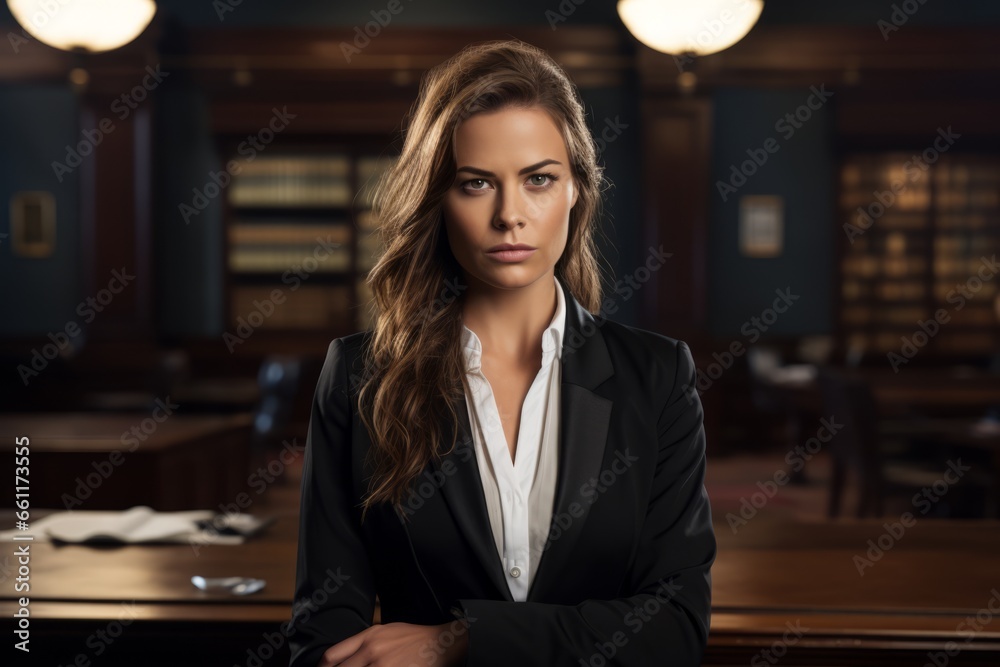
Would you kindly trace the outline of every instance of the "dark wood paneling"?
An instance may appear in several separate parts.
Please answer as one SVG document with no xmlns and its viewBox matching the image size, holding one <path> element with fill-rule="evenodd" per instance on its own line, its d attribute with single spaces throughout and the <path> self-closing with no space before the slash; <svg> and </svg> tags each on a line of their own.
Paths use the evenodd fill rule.
<svg viewBox="0 0 1000 667">
<path fill-rule="evenodd" d="M 711 102 L 705 99 L 645 100 L 642 109 L 645 136 L 643 157 L 643 239 L 642 253 L 662 245 L 665 251 L 673 254 L 657 272 L 650 289 L 643 289 L 643 326 L 658 331 L 668 331 L 695 346 L 705 330 L 707 314 L 707 257 L 708 197 L 710 142 Z"/>
</svg>

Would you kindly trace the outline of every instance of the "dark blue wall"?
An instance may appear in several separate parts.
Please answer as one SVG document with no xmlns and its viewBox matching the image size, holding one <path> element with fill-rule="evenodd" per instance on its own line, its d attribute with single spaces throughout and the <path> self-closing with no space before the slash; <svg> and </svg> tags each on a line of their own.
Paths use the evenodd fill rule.
<svg viewBox="0 0 1000 667">
<path fill-rule="evenodd" d="M 4 297 L 0 310 L 0 335 L 13 336 L 63 331 L 68 321 L 80 321 L 75 309 L 83 296 L 80 291 L 78 196 L 79 190 L 78 171 L 74 169 L 59 180 L 52 166 L 53 162 L 66 163 L 67 145 L 75 145 L 80 139 L 77 126 L 77 105 L 73 94 L 63 86 L 0 86 L 0 234 L 10 234 L 10 198 L 18 191 L 37 190 L 50 191 L 55 198 L 56 240 L 54 254 L 45 258 L 26 258 L 13 256 L 10 237 L 0 237 L 0 283 Z"/>
<path fill-rule="evenodd" d="M 615 302 L 615 309 L 602 314 L 617 321 L 634 324 L 638 321 L 639 298 L 625 299 L 613 289 L 614 281 L 633 273 L 636 267 L 645 261 L 646 251 L 641 246 L 640 218 L 641 164 L 636 157 L 640 150 L 641 125 L 639 121 L 638 95 L 631 80 L 620 88 L 588 89 L 581 91 L 587 113 L 588 124 L 597 140 L 600 151 L 599 159 L 610 185 L 604 192 L 603 225 L 597 239 L 599 256 L 607 279 L 605 296 Z"/>
<path fill-rule="evenodd" d="M 193 207 L 194 187 L 203 192 L 211 172 L 216 172 L 224 161 L 216 153 L 212 142 L 207 101 L 198 89 L 188 84 L 179 76 L 158 90 L 156 116 L 156 163 L 157 177 L 154 186 L 154 225 L 158 331 L 165 336 L 220 336 L 224 328 L 223 277 L 224 271 L 222 205 L 221 197 L 209 200 L 208 206 L 197 215 L 185 219 L 180 210 L 181 203 Z"/>
<path fill-rule="evenodd" d="M 709 238 L 709 299 L 710 331 L 720 337 L 739 338 L 744 323 L 773 304 L 778 289 L 791 288 L 791 293 L 799 297 L 765 334 L 801 334 L 829 332 L 830 326 L 834 252 L 832 231 L 834 220 L 832 109 L 836 94 L 820 105 L 818 95 L 812 99 L 817 110 L 808 109 L 809 118 L 796 127 L 784 117 L 806 103 L 813 93 L 807 88 L 777 91 L 738 89 L 720 90 L 715 96 Z M 778 195 L 784 198 L 784 246 L 782 255 L 772 258 L 744 257 L 739 250 L 738 221 L 741 195 Z M 734 193 L 718 184 L 740 183 L 732 171 L 734 165 L 746 180 Z M 747 163 L 750 149 L 763 164 Z"/>
</svg>

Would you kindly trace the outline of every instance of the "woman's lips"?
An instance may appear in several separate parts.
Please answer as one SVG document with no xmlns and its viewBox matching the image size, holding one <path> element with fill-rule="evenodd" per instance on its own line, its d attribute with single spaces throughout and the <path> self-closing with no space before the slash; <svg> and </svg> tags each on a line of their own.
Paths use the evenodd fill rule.
<svg viewBox="0 0 1000 667">
<path fill-rule="evenodd" d="M 519 262 L 531 256 L 537 249 L 518 249 L 514 250 L 501 250 L 485 253 L 490 257 L 502 262 Z"/>
</svg>

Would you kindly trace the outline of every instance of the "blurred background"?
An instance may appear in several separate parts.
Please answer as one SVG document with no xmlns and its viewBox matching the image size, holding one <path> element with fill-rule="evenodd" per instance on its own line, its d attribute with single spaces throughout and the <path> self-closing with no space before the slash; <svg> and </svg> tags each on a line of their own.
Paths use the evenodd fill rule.
<svg viewBox="0 0 1000 667">
<path fill-rule="evenodd" d="M 313 390 L 330 340 L 371 326 L 366 274 L 377 257 L 371 187 L 400 151 L 402 129 L 424 72 L 471 43 L 515 36 L 547 50 L 578 85 L 611 187 L 602 218 L 606 317 L 687 341 L 696 360 L 709 454 L 707 480 L 720 548 L 714 573 L 713 628 L 705 664 L 985 664 L 1000 663 L 1000 344 L 1000 5 L 985 0 L 810 3 L 788 0 L 508 2 L 480 4 L 441 0 L 277 3 L 120 0 L 106 15 L 97 5 L 7 1 L 0 10 L 0 165 L 0 434 L 7 461 L 0 485 L 12 545 L 27 506 L 31 524 L 70 511 L 51 533 L 65 541 L 126 539 L 162 513 L 193 512 L 203 521 L 201 537 L 146 545 L 69 544 L 35 533 L 29 623 L 13 546 L 0 560 L 1 605 L 11 631 L 29 627 L 34 646 L 53 660 L 162 664 L 286 664 L 297 527 L 299 476 Z M 199 589 L 194 575 L 263 578 L 263 590 Z"/>
</svg>

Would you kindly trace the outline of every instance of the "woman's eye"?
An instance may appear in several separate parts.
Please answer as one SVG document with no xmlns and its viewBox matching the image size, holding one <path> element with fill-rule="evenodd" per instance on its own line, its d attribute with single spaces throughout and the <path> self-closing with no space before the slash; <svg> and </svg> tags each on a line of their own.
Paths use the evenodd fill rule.
<svg viewBox="0 0 1000 667">
<path fill-rule="evenodd" d="M 545 188 L 551 185 L 558 178 L 554 175 L 549 173 L 541 173 L 529 176 L 528 180 L 529 184 L 536 187 Z M 471 179 L 462 183 L 463 190 L 472 191 L 484 191 L 488 189 L 489 183 L 484 179 Z"/>
<path fill-rule="evenodd" d="M 549 185 L 557 179 L 553 174 L 545 173 L 535 174 L 530 177 L 530 179 L 548 179 L 545 181 L 540 183 L 538 182 L 533 182 L 532 184 L 540 187 L 544 187 Z"/>
<path fill-rule="evenodd" d="M 481 190 L 485 190 L 485 187 L 471 187 L 470 184 L 478 183 L 485 184 L 487 182 L 483 179 L 474 179 L 467 181 L 463 184 L 465 188 L 475 191 Z"/>
</svg>

